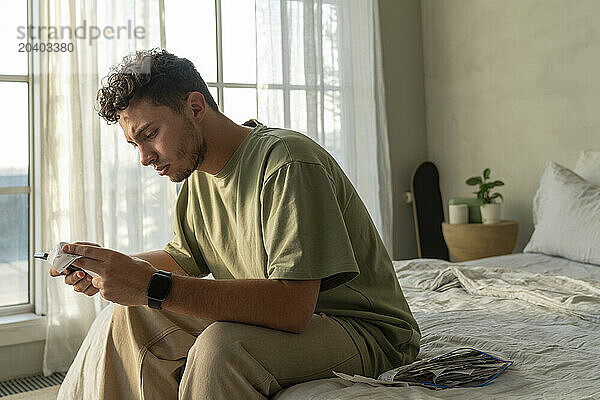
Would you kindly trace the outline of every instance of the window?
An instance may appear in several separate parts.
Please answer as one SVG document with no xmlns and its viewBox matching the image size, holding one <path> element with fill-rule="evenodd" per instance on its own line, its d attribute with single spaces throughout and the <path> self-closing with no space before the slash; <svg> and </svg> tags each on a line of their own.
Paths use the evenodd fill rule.
<svg viewBox="0 0 600 400">
<path fill-rule="evenodd" d="M 235 122 L 240 124 L 251 118 L 257 118 L 256 85 L 255 12 L 255 0 L 203 0 L 191 2 L 181 0 L 165 2 L 165 27 L 166 49 L 178 56 L 187 58 L 192 61 L 207 84 L 211 93 L 223 112 Z"/>
<path fill-rule="evenodd" d="M 30 146 L 30 88 L 29 71 L 30 57 L 28 52 L 19 52 L 19 43 L 27 40 L 19 38 L 19 27 L 24 30 L 28 23 L 28 1 L 23 1 L 3 2 L 3 9 L 0 15 L 0 51 L 3 59 L 0 65 L 0 120 L 2 124 L 0 131 L 0 204 L 0 315 L 32 309 L 32 284 L 30 250 L 31 225 Z"/>
<path fill-rule="evenodd" d="M 251 118 L 270 118 L 262 122 L 269 125 L 294 129 L 309 135 L 323 146 L 343 165 L 347 152 L 341 132 L 341 115 L 342 107 L 340 77 L 339 48 L 338 6 L 325 0 L 313 5 L 317 10 L 320 20 L 319 31 L 316 35 L 320 41 L 317 57 L 318 61 L 311 71 L 306 71 L 305 48 L 313 38 L 304 38 L 306 6 L 312 3 L 301 0 L 290 0 L 257 5 L 256 0 L 205 0 L 190 2 L 174 0 L 165 2 L 165 48 L 176 55 L 185 57 L 192 61 L 205 81 L 221 109 L 230 119 L 239 124 Z M 275 35 L 267 41 L 264 37 L 257 50 L 257 35 L 261 34 L 259 25 L 257 32 L 256 20 L 257 10 L 261 15 L 267 12 L 272 20 Z M 264 57 L 265 50 L 281 65 L 272 66 L 269 83 L 257 82 L 257 61 Z M 322 122 L 318 129 L 309 129 L 311 125 Z M 315 115 L 315 105 L 322 107 Z"/>
</svg>

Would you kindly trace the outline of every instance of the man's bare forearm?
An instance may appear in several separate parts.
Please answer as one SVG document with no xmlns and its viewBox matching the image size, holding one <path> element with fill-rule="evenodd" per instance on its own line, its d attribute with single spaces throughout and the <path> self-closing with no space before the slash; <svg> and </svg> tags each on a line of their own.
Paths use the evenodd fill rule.
<svg viewBox="0 0 600 400">
<path fill-rule="evenodd" d="M 162 250 L 156 250 L 133 255 L 133 256 L 144 260 L 152 264 L 155 268 L 171 272 L 173 274 L 186 276 L 188 275 L 170 255 L 166 251 Z"/>
<path fill-rule="evenodd" d="M 164 308 L 175 312 L 215 321 L 227 321 L 247 323 L 295 333 L 300 333 L 306 328 L 314 311 L 320 286 L 320 280 L 308 281 L 274 280 L 263 279 L 257 280 L 209 280 L 190 277 L 165 250 L 156 250 L 135 255 L 135 256 L 151 263 L 155 268 L 169 271 L 178 276 L 173 276 L 173 284 L 169 295 L 163 304 Z"/>
<path fill-rule="evenodd" d="M 255 280 L 234 279 L 228 280 L 211 280 L 179 276 L 174 276 L 170 294 L 163 303 L 164 308 L 174 312 L 192 315 L 206 320 L 241 322 L 296 333 L 302 333 L 306 328 L 314 312 L 321 280 L 300 281 L 259 279 Z"/>
</svg>

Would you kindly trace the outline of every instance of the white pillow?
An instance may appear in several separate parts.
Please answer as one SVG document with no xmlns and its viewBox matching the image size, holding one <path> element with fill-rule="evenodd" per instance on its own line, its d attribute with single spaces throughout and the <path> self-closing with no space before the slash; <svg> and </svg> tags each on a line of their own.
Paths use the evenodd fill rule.
<svg viewBox="0 0 600 400">
<path fill-rule="evenodd" d="M 596 185 L 600 185 L 600 151 L 591 151 L 581 151 L 580 155 L 575 167 L 574 172 L 579 175 L 586 180 Z"/>
<path fill-rule="evenodd" d="M 564 257 L 576 261 L 587 263 L 600 264 L 600 186 L 592 184 L 570 170 L 554 162 L 548 161 L 538 189 L 533 201 L 533 217 L 535 229 L 529 242 L 523 252 L 534 252 Z"/>
</svg>

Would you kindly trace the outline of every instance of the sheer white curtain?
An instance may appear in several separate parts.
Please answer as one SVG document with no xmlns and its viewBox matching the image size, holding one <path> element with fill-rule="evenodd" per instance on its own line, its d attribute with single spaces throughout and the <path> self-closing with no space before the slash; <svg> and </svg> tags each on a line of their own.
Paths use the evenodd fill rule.
<svg viewBox="0 0 600 400">
<path fill-rule="evenodd" d="M 391 179 L 381 62 L 377 0 L 256 0 L 256 11 L 258 114 L 259 120 L 269 125 L 290 127 L 307 134 L 327 149 L 336 159 L 355 186 L 370 212 L 387 248 L 391 250 L 392 222 Z"/>
<path fill-rule="evenodd" d="M 71 39 L 75 46 L 74 52 L 41 53 L 39 81 L 40 92 L 41 190 L 39 201 L 41 205 L 41 248 L 49 249 L 59 241 L 91 241 L 129 254 L 162 247 L 171 237 L 171 217 L 175 196 L 175 185 L 166 179 L 161 179 L 150 169 L 141 167 L 137 152 L 127 144 L 118 125 L 107 126 L 94 110 L 95 97 L 102 77 L 108 73 L 109 67 L 134 50 L 160 46 L 160 23 L 159 0 L 41 0 L 40 5 L 40 26 L 55 27 L 113 27 L 113 34 L 120 27 L 143 27 L 136 36 L 130 31 L 121 30 L 121 38 Z M 98 294 L 92 298 L 76 293 L 60 279 L 47 278 L 47 294 L 48 322 L 44 360 L 44 373 L 67 370 L 91 324 L 105 303 Z"/>
</svg>

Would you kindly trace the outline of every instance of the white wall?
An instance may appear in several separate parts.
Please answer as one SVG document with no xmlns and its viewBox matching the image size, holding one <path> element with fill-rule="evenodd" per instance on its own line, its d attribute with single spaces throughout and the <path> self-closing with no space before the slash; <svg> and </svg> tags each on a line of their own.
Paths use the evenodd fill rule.
<svg viewBox="0 0 600 400">
<path fill-rule="evenodd" d="M 503 218 L 519 220 L 521 228 L 515 252 L 522 250 L 533 231 L 531 204 L 546 160 L 553 160 L 573 169 L 581 149 L 600 149 L 600 8 L 600 0 L 421 0 L 422 14 L 428 155 L 440 168 L 442 193 L 445 201 L 450 197 L 470 194 L 472 188 L 464 184 L 465 179 L 488 167 L 492 168 L 492 178 L 503 180 L 507 185 L 500 190 L 505 199 Z"/>
<path fill-rule="evenodd" d="M 42 361 L 45 341 L 36 341 L 25 343 L 0 347 L 0 381 L 11 379 L 17 377 L 33 375 L 42 373 Z"/>
<path fill-rule="evenodd" d="M 412 209 L 412 205 L 405 202 L 404 193 L 410 190 L 410 178 L 415 167 L 421 162 L 427 160 L 427 138 L 425 126 L 425 104 L 423 80 L 423 53 L 422 42 L 421 9 L 419 0 L 379 0 L 380 24 L 382 43 L 382 51 L 388 132 L 393 191 L 394 221 L 394 245 L 391 252 L 394 259 L 417 258 L 417 251 Z"/>
</svg>

